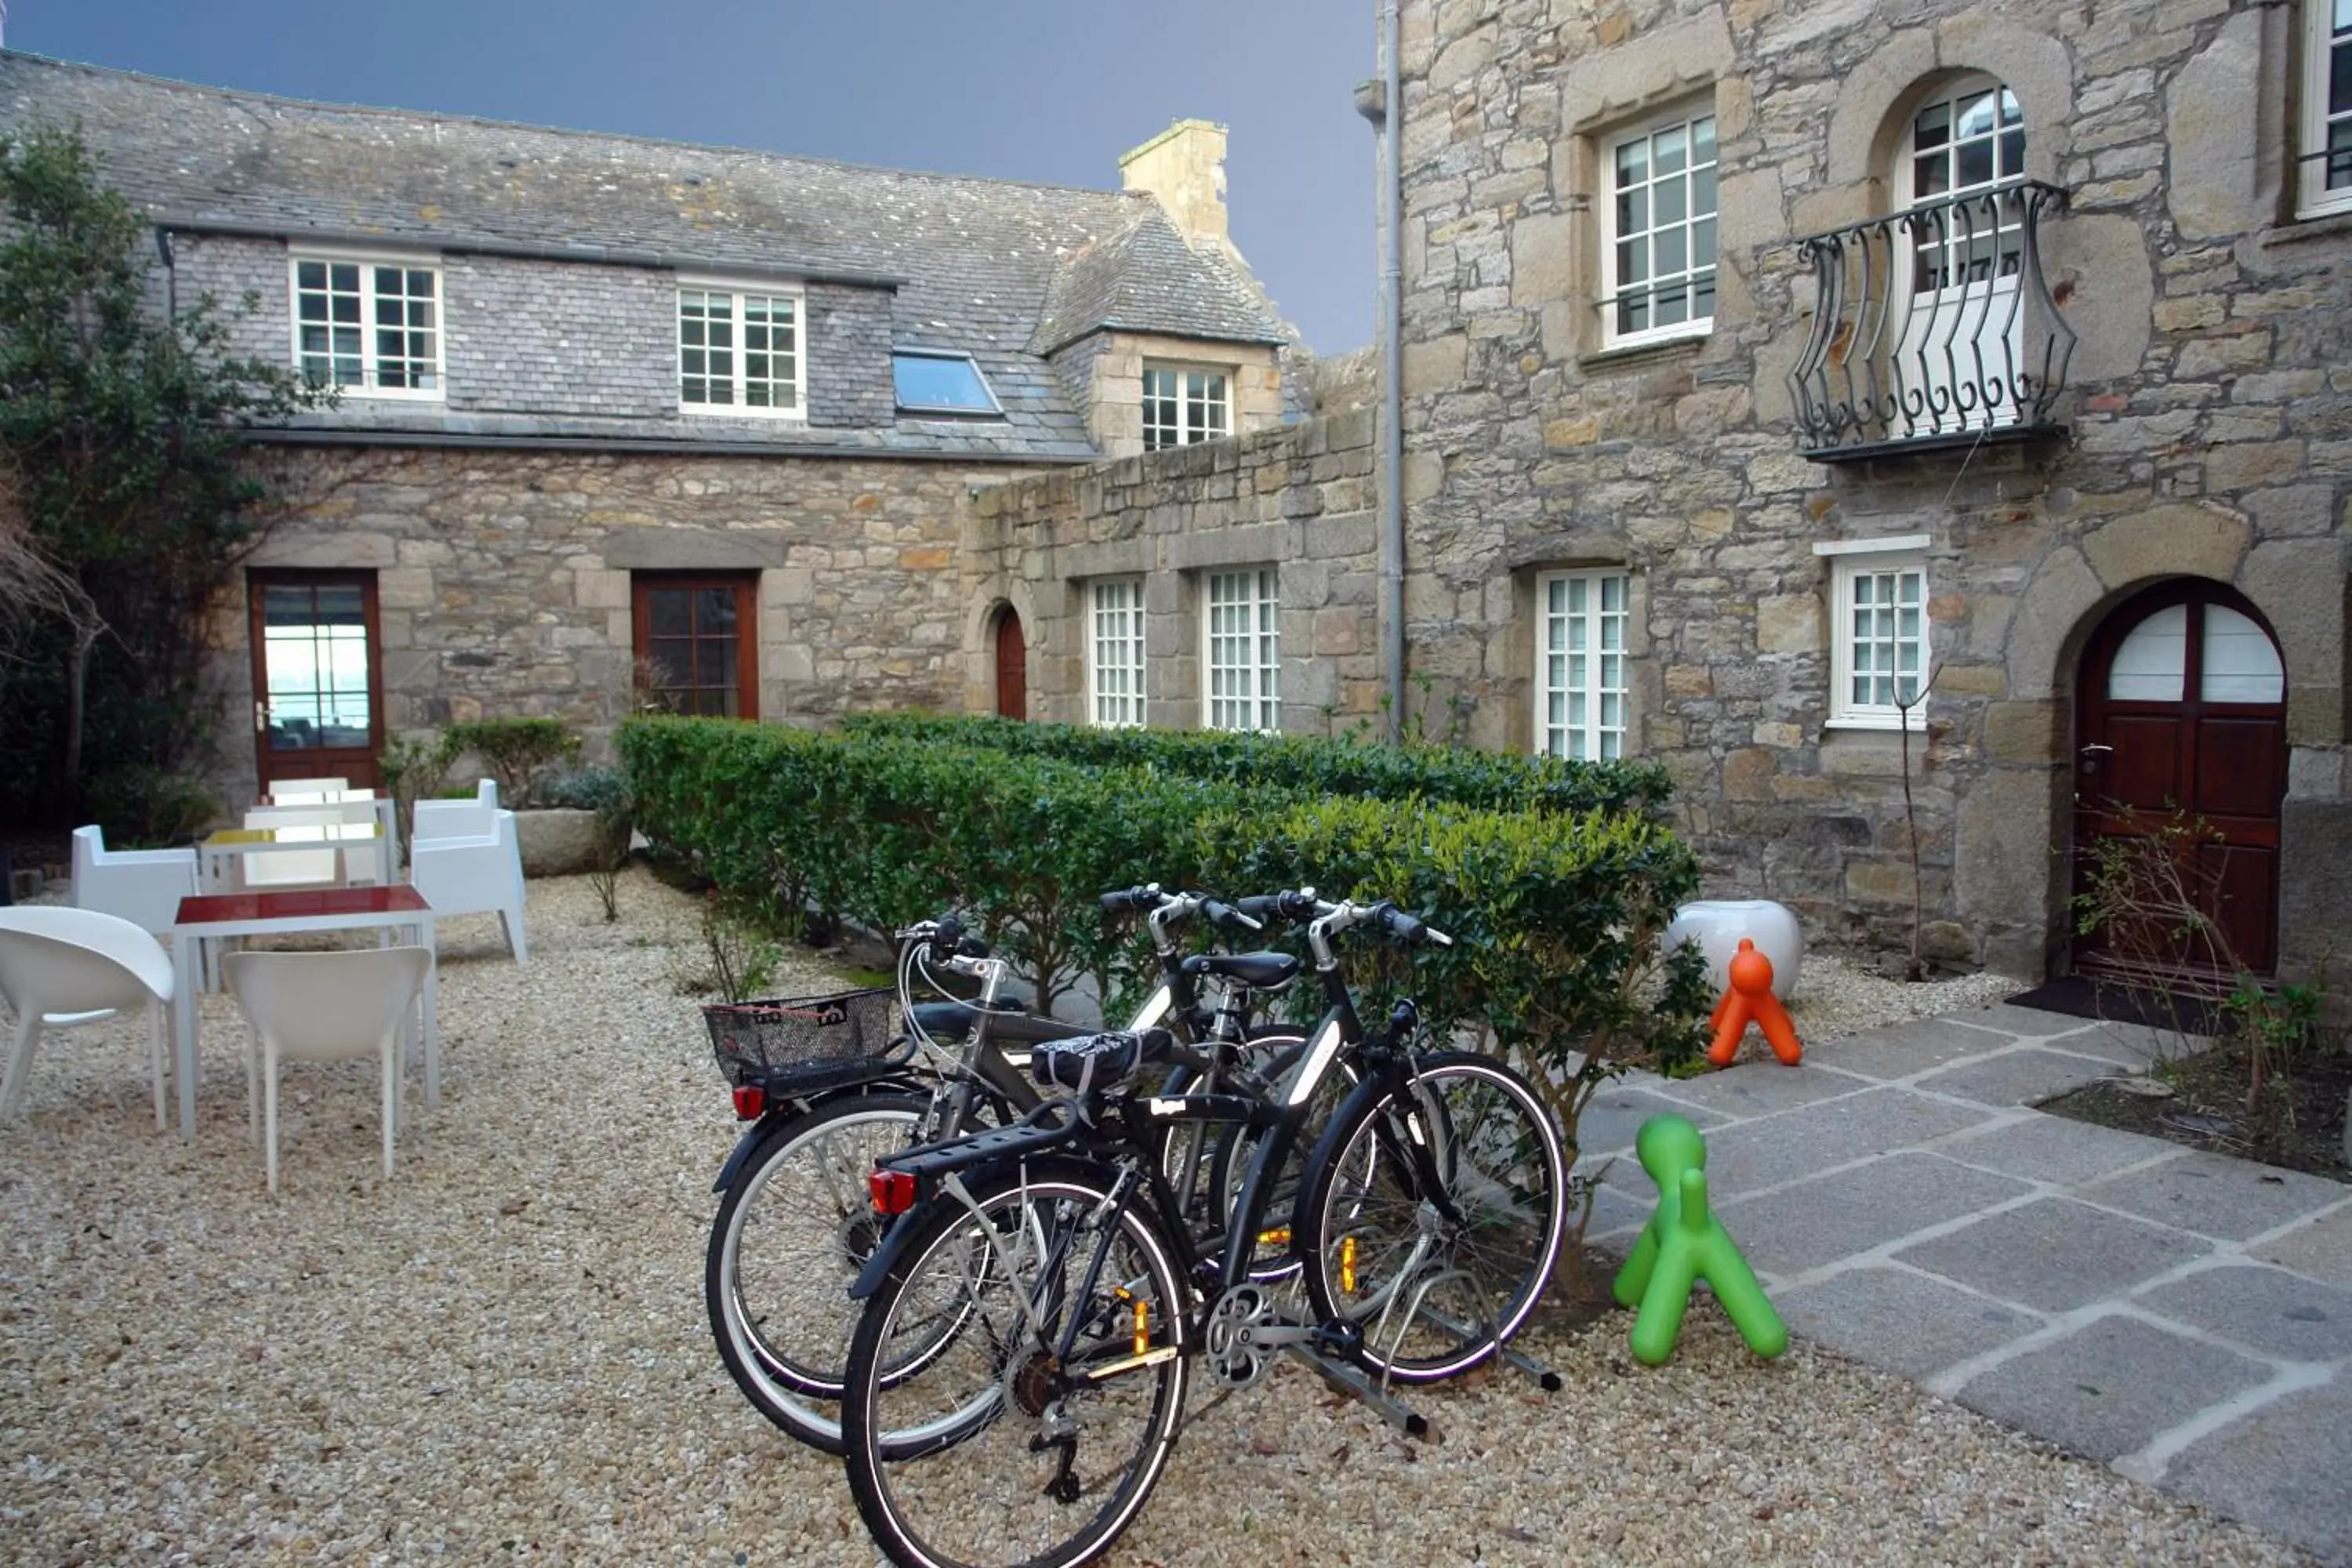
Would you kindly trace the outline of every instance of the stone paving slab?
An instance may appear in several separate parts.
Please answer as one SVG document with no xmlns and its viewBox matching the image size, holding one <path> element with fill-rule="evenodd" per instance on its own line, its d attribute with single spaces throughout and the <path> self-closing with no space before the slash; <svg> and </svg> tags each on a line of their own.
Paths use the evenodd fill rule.
<svg viewBox="0 0 2352 1568">
<path fill-rule="evenodd" d="M 2352 1288 L 2352 1208 L 2347 1208 L 2249 1249 L 2252 1257 L 2345 1288 Z M 2352 1188 L 2347 1188 L 2347 1196 L 2352 1196 Z"/>
<path fill-rule="evenodd" d="M 1791 1329 L 1844 1353 L 1919 1381 L 2045 1326 L 2043 1318 L 1904 1268 L 1874 1264 L 1842 1271 L 1777 1296 L 1774 1302 Z"/>
<path fill-rule="evenodd" d="M 2102 1022 L 2090 1028 L 2051 1042 L 2054 1047 L 2076 1054 L 2099 1058 L 2136 1072 L 2143 1072 L 2157 1062 L 2179 1059 L 2200 1053 L 2210 1045 L 2210 1039 L 2137 1024 Z"/>
<path fill-rule="evenodd" d="M 1906 1152 L 1746 1200 L 1727 1194 L 1715 1205 L 1723 1222 L 1757 1271 L 1784 1279 L 1873 1249 L 1929 1226 L 1944 1224 L 2032 1190 L 2022 1184 L 1918 1152 Z"/>
<path fill-rule="evenodd" d="M 2210 1242 L 2179 1230 L 2112 1214 L 2065 1198 L 2048 1198 L 1981 1219 L 1950 1234 L 1918 1244 L 1897 1254 L 1899 1260 L 1943 1276 L 1980 1291 L 2044 1311 L 2070 1311 L 2105 1297 L 2116 1295 L 2212 1250 Z"/>
<path fill-rule="evenodd" d="M 1806 1060 L 1884 1081 L 1902 1079 L 2009 1047 L 2015 1042 L 2006 1035 L 1938 1019 L 1907 1023 L 1806 1046 Z"/>
<path fill-rule="evenodd" d="M 1681 1104 L 1695 1106 L 1734 1119 L 1760 1116 L 1873 1087 L 1864 1079 L 1817 1066 L 1783 1067 L 1772 1059 L 1692 1079 L 1659 1082 L 1659 1090 Z"/>
<path fill-rule="evenodd" d="M 2340 1363 L 2352 1359 L 2352 1292 L 2314 1282 L 2280 1269 L 2256 1266 L 2232 1266 L 2204 1270 L 2144 1292 L 2134 1299 L 2138 1306 L 2169 1319 L 2232 1339 L 2260 1352 L 2289 1361 Z"/>
<path fill-rule="evenodd" d="M 1745 1122 L 1709 1134 L 1707 1165 L 1711 1193 L 1720 1204 L 1786 1182 L 1799 1180 L 1858 1159 L 1915 1146 L 1963 1130 L 1984 1119 L 1983 1114 L 1898 1089 L 1882 1088 L 1844 1098 L 1820 1102 L 1752 1122 Z"/>
<path fill-rule="evenodd" d="M 2326 1179 L 2217 1154 L 2190 1152 L 2150 1170 L 2121 1174 L 2082 1189 L 2085 1199 L 2207 1236 L 2242 1241 L 2337 1204 L 2352 1194 L 2345 1185 Z"/>
<path fill-rule="evenodd" d="M 1631 1151 L 1641 1124 L 1654 1115 L 1669 1113 L 1684 1116 L 1704 1131 L 1725 1120 L 1715 1111 L 1665 1099 L 1649 1088 L 1621 1083 L 1601 1089 L 1585 1107 L 1579 1120 L 1578 1141 L 1580 1152 L 1591 1155 Z"/>
<path fill-rule="evenodd" d="M 2267 1364 L 2135 1319 L 2113 1314 L 2099 1318 L 2056 1342 L 2001 1363 L 1968 1382 L 1956 1395 L 1960 1403 L 1996 1420 L 2056 1442 L 2068 1449 L 2106 1462 L 2143 1448 L 2158 1436 L 2221 1400 L 2263 1384 L 2273 1374 Z"/>
<path fill-rule="evenodd" d="M 2099 1179 L 2131 1166 L 2176 1156 L 2179 1146 L 2140 1134 L 2038 1114 L 1939 1146 L 1937 1152 L 1950 1159 L 2016 1176 L 2067 1187 Z"/>
<path fill-rule="evenodd" d="M 2027 1048 L 1962 1063 L 1916 1080 L 1917 1089 L 1996 1106 L 2029 1106 L 2073 1090 L 2096 1079 L 2115 1075 L 2111 1064 L 2054 1050 Z"/>
<path fill-rule="evenodd" d="M 1959 1023 L 1999 1031 L 2021 1037 L 2048 1037 L 2079 1031 L 2097 1022 L 2076 1016 L 1999 1003 L 1980 1008 L 1956 1012 L 1933 1021 Z"/>
<path fill-rule="evenodd" d="M 2347 1456 L 2352 1456 L 2352 1387 L 2339 1378 L 2326 1386 L 2290 1394 L 2193 1444 L 2174 1458 L 2161 1479 L 2164 1487 L 2242 1521 L 2299 1543 L 2334 1563 L 2352 1563 L 2352 1482 L 2347 1479 Z"/>
</svg>

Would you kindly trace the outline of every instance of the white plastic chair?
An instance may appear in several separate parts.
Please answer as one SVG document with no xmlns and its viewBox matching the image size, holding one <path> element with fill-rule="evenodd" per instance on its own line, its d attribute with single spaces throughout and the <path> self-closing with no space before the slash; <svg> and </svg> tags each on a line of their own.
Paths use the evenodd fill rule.
<svg viewBox="0 0 2352 1568">
<path fill-rule="evenodd" d="M 111 914 L 158 936 L 168 933 L 176 921 L 179 900 L 198 892 L 195 851 L 191 848 L 110 852 L 104 846 L 102 829 L 94 824 L 73 831 L 71 894 L 75 907 Z"/>
<path fill-rule="evenodd" d="M 348 779 L 338 777 L 275 780 L 270 782 L 267 792 L 274 801 L 284 804 L 298 796 L 309 796 L 348 791 Z"/>
<path fill-rule="evenodd" d="M 98 910 L 59 906 L 0 907 L 0 994 L 17 1016 L 15 1039 L 0 1085 L 0 1121 L 5 1121 L 26 1092 L 33 1055 L 43 1030 L 93 1023 L 142 1006 L 150 1008 L 151 1069 L 158 1129 L 164 1128 L 170 1007 L 174 993 L 174 968 L 156 937 L 129 920 Z"/>
<path fill-rule="evenodd" d="M 499 912 L 506 938 L 518 964 L 527 963 L 527 941 L 524 924 L 524 882 L 514 813 L 496 808 L 485 813 L 478 802 L 419 802 L 410 855 L 410 881 L 438 918 L 465 912 Z M 444 829 L 481 826 L 480 832 L 448 832 Z M 449 807 L 447 811 L 427 814 L 427 806 Z"/>
<path fill-rule="evenodd" d="M 249 1131 L 266 1136 L 268 1184 L 272 1194 L 278 1191 L 278 1075 L 284 1060 L 335 1060 L 376 1056 L 380 1063 L 383 1173 L 392 1176 L 400 1099 L 402 1044 L 409 1014 L 433 958 L 423 946 L 403 946 L 341 952 L 248 952 L 230 955 L 224 961 L 228 984 L 247 1015 L 250 1029 L 247 1050 Z"/>
</svg>

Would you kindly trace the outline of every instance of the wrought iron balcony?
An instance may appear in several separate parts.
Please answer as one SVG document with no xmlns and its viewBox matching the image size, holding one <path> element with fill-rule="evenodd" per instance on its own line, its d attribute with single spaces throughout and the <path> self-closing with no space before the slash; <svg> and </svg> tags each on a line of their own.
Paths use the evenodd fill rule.
<svg viewBox="0 0 2352 1568">
<path fill-rule="evenodd" d="M 2052 418 L 2076 340 L 2046 285 L 2040 260 L 2039 226 L 2044 214 L 2063 207 L 2064 192 L 2036 181 L 2016 181 L 1946 198 L 1805 239 L 1800 248 L 1814 268 L 1819 291 L 1811 338 L 1790 375 L 1801 450 L 1820 461 L 1836 462 L 1941 447 L 2056 433 Z"/>
</svg>

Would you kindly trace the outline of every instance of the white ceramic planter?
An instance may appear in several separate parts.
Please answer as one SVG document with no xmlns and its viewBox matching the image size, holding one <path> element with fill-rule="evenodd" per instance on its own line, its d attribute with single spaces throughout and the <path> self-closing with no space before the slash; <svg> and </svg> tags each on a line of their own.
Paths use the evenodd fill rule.
<svg viewBox="0 0 2352 1568">
<path fill-rule="evenodd" d="M 1708 964 L 1710 994 L 1720 996 L 1728 986 L 1728 965 L 1743 936 L 1753 940 L 1756 947 L 1772 964 L 1772 993 L 1784 1002 L 1790 996 L 1799 977 L 1804 950 L 1801 932 L 1793 911 L 1777 902 L 1760 900 L 1696 901 L 1679 908 L 1664 938 L 1668 952 L 1686 939 L 1696 939 Z"/>
</svg>

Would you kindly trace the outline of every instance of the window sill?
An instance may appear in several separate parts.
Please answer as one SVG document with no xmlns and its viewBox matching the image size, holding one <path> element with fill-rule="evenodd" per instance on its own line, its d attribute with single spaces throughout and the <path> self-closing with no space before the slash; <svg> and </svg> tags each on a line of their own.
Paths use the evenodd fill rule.
<svg viewBox="0 0 2352 1568">
<path fill-rule="evenodd" d="M 2268 227 L 2258 234 L 2256 242 L 2263 251 L 2292 247 L 2309 243 L 2352 237 L 2352 205 L 2299 212 L 2291 222 Z"/>
<path fill-rule="evenodd" d="M 680 418 L 706 418 L 722 420 L 751 420 L 805 425 L 808 417 L 804 409 L 769 409 L 721 405 L 695 405 L 680 404 L 678 410 Z"/>
<path fill-rule="evenodd" d="M 342 385 L 331 388 L 340 401 L 363 400 L 422 404 L 440 404 L 446 402 L 446 392 L 438 389 L 384 388 Z"/>
<path fill-rule="evenodd" d="M 1897 717 L 1864 716 L 1834 717 L 1823 722 L 1823 731 L 1830 732 L 1841 731 L 1895 734 L 1906 727 Z M 1927 729 L 1923 716 L 1910 722 L 1906 728 L 1914 734 L 1924 734 Z"/>
<path fill-rule="evenodd" d="M 1577 362 L 1581 369 L 1601 370 L 1696 353 L 1712 335 L 1711 322 L 1707 327 L 1659 338 L 1610 344 L 1580 354 Z"/>
</svg>

